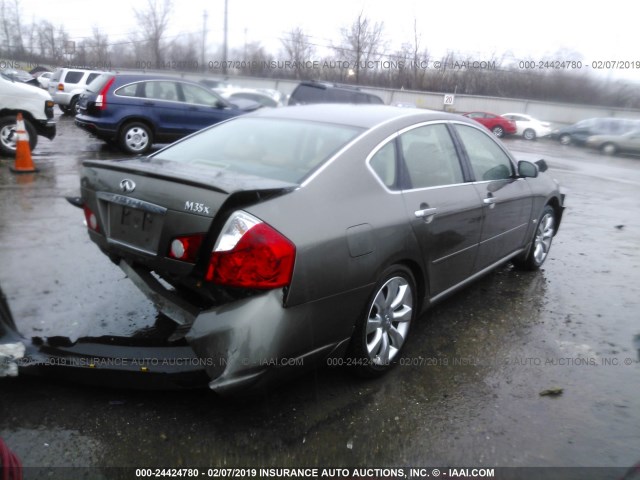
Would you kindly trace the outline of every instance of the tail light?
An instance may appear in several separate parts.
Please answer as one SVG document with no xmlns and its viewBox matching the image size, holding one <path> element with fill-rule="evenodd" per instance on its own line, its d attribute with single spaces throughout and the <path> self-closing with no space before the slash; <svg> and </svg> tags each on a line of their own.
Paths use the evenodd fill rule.
<svg viewBox="0 0 640 480">
<path fill-rule="evenodd" d="M 236 287 L 263 289 L 277 288 L 289 285 L 291 280 L 295 258 L 295 246 L 285 237 L 270 226 L 259 219 L 245 212 L 239 211 L 233 214 L 226 223 L 217 241 L 211 254 L 205 280 L 218 284 Z"/>
<path fill-rule="evenodd" d="M 100 231 L 97 220 L 96 216 L 88 206 L 84 206 L 83 208 L 86 222 L 89 229 L 98 232 Z"/>
<path fill-rule="evenodd" d="M 95 107 L 100 110 L 105 110 L 107 106 L 106 96 L 109 89 L 113 83 L 116 77 L 112 77 L 104 86 L 99 93 L 94 103 Z"/>
<path fill-rule="evenodd" d="M 59 83 L 57 86 L 57 90 L 60 91 L 64 91 L 64 83 Z"/>
</svg>

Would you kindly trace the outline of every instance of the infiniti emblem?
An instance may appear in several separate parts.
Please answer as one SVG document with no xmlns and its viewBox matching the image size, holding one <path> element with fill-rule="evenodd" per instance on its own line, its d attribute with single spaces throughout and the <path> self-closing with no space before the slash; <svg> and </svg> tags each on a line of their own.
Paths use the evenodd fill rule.
<svg viewBox="0 0 640 480">
<path fill-rule="evenodd" d="M 120 183 L 120 189 L 125 193 L 129 193 L 134 191 L 136 187 L 136 185 L 134 181 L 130 179 L 123 179 Z"/>
</svg>

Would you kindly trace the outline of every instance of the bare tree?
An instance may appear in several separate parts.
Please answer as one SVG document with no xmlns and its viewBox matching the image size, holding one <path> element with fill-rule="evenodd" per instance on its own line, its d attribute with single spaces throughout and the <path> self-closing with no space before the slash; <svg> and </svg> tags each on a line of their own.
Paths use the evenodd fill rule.
<svg viewBox="0 0 640 480">
<path fill-rule="evenodd" d="M 109 40 L 107 35 L 102 33 L 98 26 L 93 26 L 93 35 L 87 42 L 87 46 L 89 49 L 89 56 L 92 63 L 100 65 L 105 65 L 109 63 Z"/>
<path fill-rule="evenodd" d="M 166 32 L 170 18 L 170 14 L 173 8 L 171 0 L 147 0 L 147 7 L 143 10 L 134 9 L 134 13 L 141 30 L 136 36 L 136 40 L 140 41 L 145 44 L 152 61 L 157 66 L 160 64 L 165 45 L 163 43 L 163 38 Z"/>
<path fill-rule="evenodd" d="M 342 38 L 342 44 L 338 47 L 334 47 L 341 59 L 348 62 L 352 67 L 354 72 L 356 84 L 360 83 L 361 77 L 361 70 L 364 70 L 371 66 L 370 62 L 375 60 L 385 53 L 386 45 L 383 44 L 382 35 L 384 24 L 380 22 L 373 23 L 365 16 L 362 10 L 356 20 L 348 27 L 342 28 L 341 32 Z"/>
<path fill-rule="evenodd" d="M 2 43 L 6 46 L 8 51 L 13 56 L 21 57 L 25 52 L 23 40 L 20 6 L 18 0 L 9 1 L 5 0 L 0 0 L 0 22 L 2 25 Z"/>
<path fill-rule="evenodd" d="M 187 71 L 190 70 L 197 70 L 200 62 L 199 60 L 200 54 L 198 46 L 200 42 L 199 34 L 188 34 L 175 39 L 172 43 L 169 49 L 169 56 L 178 69 Z"/>
<path fill-rule="evenodd" d="M 296 79 L 306 79 L 310 77 L 309 73 L 310 69 L 300 68 L 303 62 L 310 61 L 315 54 L 315 46 L 310 43 L 303 31 L 300 27 L 296 27 L 288 32 L 281 41 L 286 56 L 286 60 L 292 61 L 296 67 L 294 70 Z"/>
</svg>

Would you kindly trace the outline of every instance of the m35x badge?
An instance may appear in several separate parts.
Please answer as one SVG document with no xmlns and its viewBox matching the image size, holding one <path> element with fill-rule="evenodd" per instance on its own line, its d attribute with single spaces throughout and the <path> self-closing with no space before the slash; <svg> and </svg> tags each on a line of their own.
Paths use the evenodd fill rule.
<svg viewBox="0 0 640 480">
<path fill-rule="evenodd" d="M 136 187 L 136 185 L 134 181 L 130 179 L 123 179 L 120 183 L 120 188 L 122 192 L 126 193 L 130 193 L 134 191 Z"/>
</svg>

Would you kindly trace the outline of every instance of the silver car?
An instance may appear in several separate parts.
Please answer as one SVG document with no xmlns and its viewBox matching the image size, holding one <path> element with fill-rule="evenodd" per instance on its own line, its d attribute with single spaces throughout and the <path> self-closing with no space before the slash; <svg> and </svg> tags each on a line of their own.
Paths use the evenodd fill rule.
<svg viewBox="0 0 640 480">
<path fill-rule="evenodd" d="M 79 203 L 83 207 L 90 237 L 177 326 L 168 340 L 190 347 L 200 369 L 206 371 L 210 388 L 221 393 L 257 386 L 297 369 L 329 361 L 351 365 L 356 372 L 367 377 L 383 374 L 397 362 L 415 319 L 429 306 L 509 260 L 526 269 L 536 269 L 544 263 L 563 214 L 564 197 L 556 181 L 546 173 L 546 163 L 516 162 L 500 141 L 475 121 L 446 113 L 373 105 L 315 105 L 261 110 L 205 129 L 148 157 L 118 161 L 85 161 Z M 149 365 L 149 371 L 163 371 L 161 365 Z"/>
<path fill-rule="evenodd" d="M 619 153 L 627 153 L 636 154 L 640 153 L 640 130 L 634 130 L 621 135 L 594 135 L 587 138 L 586 145 L 599 150 L 606 155 L 613 155 Z"/>
</svg>

